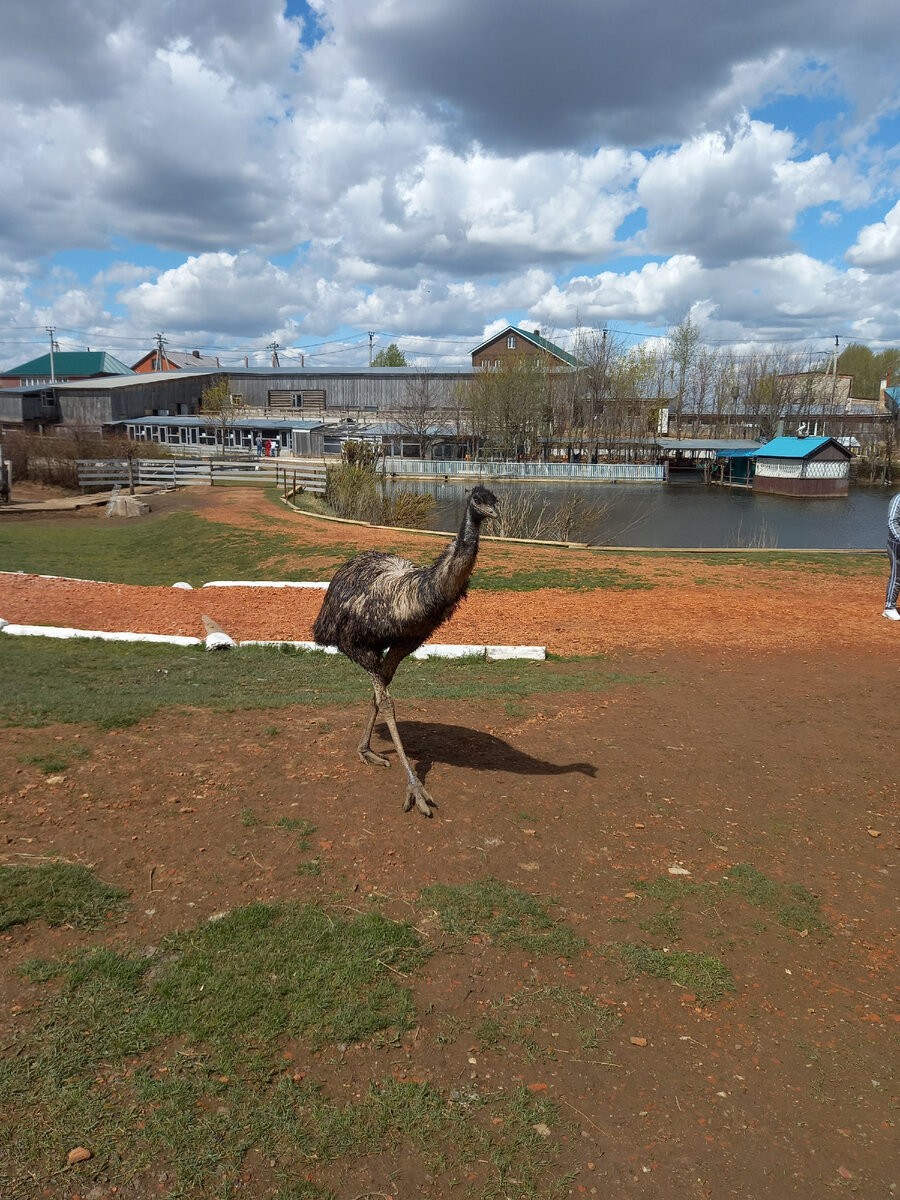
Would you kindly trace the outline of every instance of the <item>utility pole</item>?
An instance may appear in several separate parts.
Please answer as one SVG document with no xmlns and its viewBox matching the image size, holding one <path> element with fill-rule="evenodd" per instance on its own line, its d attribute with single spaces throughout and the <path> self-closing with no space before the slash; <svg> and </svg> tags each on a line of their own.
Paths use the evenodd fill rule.
<svg viewBox="0 0 900 1200">
<path fill-rule="evenodd" d="M 55 348 L 53 335 L 56 327 L 48 326 L 45 328 L 49 335 L 50 341 L 50 360 L 51 384 L 55 384 L 55 369 L 54 350 Z"/>
<path fill-rule="evenodd" d="M 839 336 L 835 334 L 835 344 L 833 364 L 833 372 L 831 400 L 831 415 L 834 415 L 836 391 L 836 385 L 837 369 L 839 346 Z M 824 419 L 823 421 L 823 430 L 824 428 Z"/>
<path fill-rule="evenodd" d="M 280 366 L 278 355 L 279 344 L 275 341 L 266 347 L 272 351 L 271 367 L 275 368 L 281 367 Z"/>
<path fill-rule="evenodd" d="M 157 348 L 155 366 L 156 371 L 163 371 L 168 369 L 168 362 L 164 350 L 166 342 L 165 336 L 161 331 L 156 334 Z"/>
<path fill-rule="evenodd" d="M 369 331 L 368 334 L 369 341 L 368 358 L 368 365 L 371 369 L 373 358 L 373 340 L 375 335 L 374 331 Z"/>
</svg>

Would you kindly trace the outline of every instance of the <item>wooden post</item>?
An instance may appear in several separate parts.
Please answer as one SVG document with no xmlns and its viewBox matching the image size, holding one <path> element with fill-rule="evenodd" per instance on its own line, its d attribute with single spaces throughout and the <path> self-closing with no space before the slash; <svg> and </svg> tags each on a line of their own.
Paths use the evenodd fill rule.
<svg viewBox="0 0 900 1200">
<path fill-rule="evenodd" d="M 292 500 L 296 499 L 297 490 L 296 473 L 296 468 L 293 472 L 292 495 Z"/>
<path fill-rule="evenodd" d="M 209 466 L 210 486 L 214 486 L 213 469 L 213 462 L 211 457 L 209 460 Z"/>
</svg>

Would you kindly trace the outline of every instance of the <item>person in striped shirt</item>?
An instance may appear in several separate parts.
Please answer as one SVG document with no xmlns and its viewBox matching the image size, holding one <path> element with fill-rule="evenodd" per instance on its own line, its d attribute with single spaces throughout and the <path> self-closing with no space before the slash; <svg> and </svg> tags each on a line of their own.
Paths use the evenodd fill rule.
<svg viewBox="0 0 900 1200">
<path fill-rule="evenodd" d="M 898 596 L 900 596 L 900 492 L 893 497 L 889 508 L 888 519 L 888 537 L 887 546 L 890 564 L 890 573 L 887 588 L 885 607 L 883 614 L 885 618 L 895 621 L 900 621 L 900 613 L 897 608 Z"/>
</svg>

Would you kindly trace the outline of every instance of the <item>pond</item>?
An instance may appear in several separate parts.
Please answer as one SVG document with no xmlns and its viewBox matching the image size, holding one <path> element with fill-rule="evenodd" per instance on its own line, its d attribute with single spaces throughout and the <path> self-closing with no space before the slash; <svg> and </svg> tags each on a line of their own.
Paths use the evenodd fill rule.
<svg viewBox="0 0 900 1200">
<path fill-rule="evenodd" d="M 852 487 L 848 498 L 810 499 L 774 496 L 695 483 L 643 484 L 517 484 L 500 481 L 489 484 L 496 493 L 511 488 L 527 488 L 550 507 L 563 505 L 573 498 L 581 502 L 585 514 L 570 539 L 597 545 L 688 548 L 877 549 L 885 547 L 888 502 L 896 489 L 880 487 Z M 437 501 L 429 523 L 431 528 L 455 532 L 461 520 L 467 495 L 466 485 L 406 479 L 394 485 L 410 490 L 431 492 Z"/>
</svg>

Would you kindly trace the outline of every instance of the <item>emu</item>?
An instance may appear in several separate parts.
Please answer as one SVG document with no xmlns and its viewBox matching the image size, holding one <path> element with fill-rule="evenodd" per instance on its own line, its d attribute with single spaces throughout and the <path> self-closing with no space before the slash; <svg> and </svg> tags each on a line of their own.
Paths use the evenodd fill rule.
<svg viewBox="0 0 900 1200">
<path fill-rule="evenodd" d="M 375 551 L 363 552 L 337 570 L 329 586 L 313 630 L 316 643 L 335 647 L 369 674 L 374 690 L 372 703 L 357 751 L 359 759 L 365 764 L 389 766 L 389 760 L 371 749 L 370 740 L 379 712 L 386 723 L 408 781 L 404 811 L 410 811 L 414 804 L 423 815 L 432 817 L 433 800 L 411 768 L 397 729 L 394 702 L 388 690 L 400 662 L 424 643 L 429 636 L 450 617 L 465 594 L 476 562 L 482 521 L 497 516 L 495 495 L 480 485 L 472 490 L 458 534 L 430 566 L 420 567 L 398 556 Z"/>
</svg>

